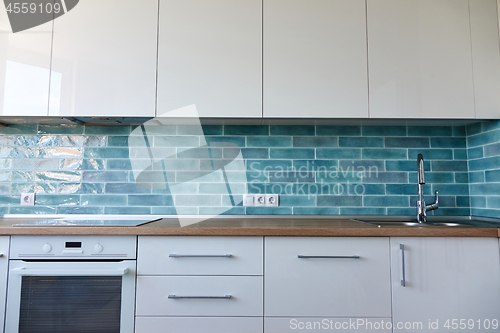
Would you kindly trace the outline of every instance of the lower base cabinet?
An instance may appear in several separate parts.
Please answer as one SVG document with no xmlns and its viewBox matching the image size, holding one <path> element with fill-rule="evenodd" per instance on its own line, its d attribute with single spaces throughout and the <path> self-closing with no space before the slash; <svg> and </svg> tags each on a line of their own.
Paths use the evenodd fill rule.
<svg viewBox="0 0 500 333">
<path fill-rule="evenodd" d="M 263 331 L 263 321 L 262 317 L 256 317 L 254 318 L 248 317 L 174 317 L 170 318 L 160 317 L 136 317 L 136 333 L 220 333 L 258 333 Z"/>
<path fill-rule="evenodd" d="M 263 316 L 262 276 L 256 276 L 137 276 L 137 291 L 136 312 L 137 316 L 216 316 Z"/>
<path fill-rule="evenodd" d="M 263 237 L 186 237 L 138 236 L 138 267 L 136 305 L 136 318 L 135 333 L 263 333 Z"/>
<path fill-rule="evenodd" d="M 375 237 L 363 238 L 339 237 L 265 237 L 265 309 L 264 314 L 268 317 L 291 317 L 384 318 L 391 317 L 390 263 L 389 248 L 389 237 Z"/>
<path fill-rule="evenodd" d="M 226 243 L 224 238 L 189 238 L 189 246 L 181 239 L 139 237 L 139 246 L 136 306 L 136 333 L 285 333 L 301 331 L 306 332 L 378 332 L 395 333 L 456 331 L 467 332 L 500 332 L 500 258 L 498 238 L 448 237 L 269 237 L 255 239 L 232 239 Z M 171 248 L 155 251 L 160 245 Z M 154 264 L 155 259 L 161 262 L 157 268 Z M 262 263 L 266 267 L 262 276 Z"/>
<path fill-rule="evenodd" d="M 1 324 L 0 332 L 4 326 L 4 321 L 6 298 L 8 272 L 9 247 L 10 245 L 10 236 L 1 236 L 0 239 L 0 300 L 3 300 L 0 303 L 0 326 Z"/>
<path fill-rule="evenodd" d="M 391 238 L 392 281 L 394 333 L 407 332 L 439 332 L 450 331 L 473 332 L 500 332 L 500 262 L 498 238 L 438 238 L 414 237 L 412 238 Z"/>
<path fill-rule="evenodd" d="M 270 318 L 266 317 L 264 320 L 264 333 L 285 333 L 301 331 L 306 332 L 357 332 L 362 333 L 375 332 L 392 333 L 392 325 L 391 318 L 309 318 L 305 317 L 295 318 Z"/>
</svg>

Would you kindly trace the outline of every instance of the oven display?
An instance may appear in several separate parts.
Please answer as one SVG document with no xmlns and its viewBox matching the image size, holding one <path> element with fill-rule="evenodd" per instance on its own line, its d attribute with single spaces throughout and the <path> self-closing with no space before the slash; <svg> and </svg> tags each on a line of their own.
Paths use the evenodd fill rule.
<svg viewBox="0 0 500 333">
<path fill-rule="evenodd" d="M 65 247 L 68 248 L 80 248 L 82 247 L 82 243 L 80 242 L 65 242 Z"/>
</svg>

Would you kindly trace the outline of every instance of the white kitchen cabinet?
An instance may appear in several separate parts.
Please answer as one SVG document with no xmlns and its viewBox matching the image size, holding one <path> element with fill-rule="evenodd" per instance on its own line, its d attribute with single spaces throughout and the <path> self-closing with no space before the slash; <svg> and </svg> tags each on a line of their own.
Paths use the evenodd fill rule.
<svg viewBox="0 0 500 333">
<path fill-rule="evenodd" d="M 138 274 L 143 275 L 263 275 L 263 237 L 207 237 L 175 236 L 171 237 L 153 236 L 139 237 L 138 266 Z"/>
<path fill-rule="evenodd" d="M 160 0 L 159 46 L 158 63 L 158 109 L 157 116 L 185 116 L 182 111 L 171 112 L 194 104 L 200 117 L 262 118 L 262 0 L 237 1 L 227 0 Z"/>
<path fill-rule="evenodd" d="M 1 236 L 0 239 L 0 301 L 0 327 L 4 328 L 4 321 L 6 301 L 7 284 L 8 270 L 9 248 L 10 240 L 10 236 Z"/>
<path fill-rule="evenodd" d="M 49 116 L 135 116 L 154 117 L 155 111 L 157 35 L 158 13 L 158 0 L 144 0 L 139 2 L 134 0 L 80 0 L 76 7 L 54 21 L 54 34 L 52 55 L 51 98 L 49 109 Z"/>
<path fill-rule="evenodd" d="M 494 0 L 469 0 L 471 32 L 473 69 L 474 79 L 475 103 L 476 117 L 482 119 L 496 119 L 500 118 L 500 52 L 498 23 L 497 2 Z"/>
<path fill-rule="evenodd" d="M 370 117 L 375 118 L 475 118 L 471 43 L 471 31 L 469 21 L 469 0 L 367 0 L 368 61 L 369 81 Z"/>
<path fill-rule="evenodd" d="M 263 118 L 368 118 L 367 44 L 366 39 L 366 9 L 364 0 L 265 0 L 263 11 L 264 18 L 263 69 Z"/>
<path fill-rule="evenodd" d="M 288 317 L 312 317 L 391 318 L 389 238 L 375 238 L 287 237 L 265 237 L 265 316 Z"/>
<path fill-rule="evenodd" d="M 188 317 L 138 317 L 136 320 L 136 333 L 201 333 L 254 333 L 262 332 L 263 322 L 262 317 Z"/>
<path fill-rule="evenodd" d="M 415 238 L 391 238 L 391 267 L 393 298 L 393 317 L 395 328 L 394 332 L 431 332 L 452 330 L 444 326 L 448 320 L 451 327 L 453 318 L 460 326 L 460 320 L 466 323 L 467 327 L 464 331 L 476 332 L 491 331 L 484 328 L 485 323 L 494 319 L 499 320 L 500 306 L 500 264 L 498 238 Z M 422 329 L 397 329 L 397 323 L 422 323 Z M 434 323 L 438 320 L 439 329 L 429 329 L 429 321 Z M 470 327 L 470 322 L 476 326 Z"/>
<path fill-rule="evenodd" d="M 0 11 L 0 116 L 47 116 L 48 112 L 49 96 L 50 63 L 52 36 L 52 20 L 38 26 L 25 30 L 13 33 L 7 13 L 2 3 Z"/>
<path fill-rule="evenodd" d="M 137 300 L 136 305 L 137 316 L 243 316 L 263 316 L 263 276 L 137 276 Z"/>
<path fill-rule="evenodd" d="M 256 333 L 263 331 L 263 308 L 264 304 L 263 279 L 263 263 L 264 241 L 263 237 L 165 236 L 139 236 L 138 241 L 136 311 L 136 333 L 153 333 L 157 332 L 186 333 L 210 332 L 225 333 L 241 332 Z"/>
</svg>

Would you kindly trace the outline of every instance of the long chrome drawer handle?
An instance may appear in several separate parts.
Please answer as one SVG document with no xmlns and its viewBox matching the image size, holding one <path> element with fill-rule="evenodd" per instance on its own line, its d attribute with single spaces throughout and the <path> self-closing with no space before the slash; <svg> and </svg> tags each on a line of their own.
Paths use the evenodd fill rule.
<svg viewBox="0 0 500 333">
<path fill-rule="evenodd" d="M 356 255 L 348 256 L 313 256 L 301 255 L 296 256 L 299 258 L 312 259 L 360 259 L 360 256 Z"/>
<path fill-rule="evenodd" d="M 230 295 L 218 296 L 184 296 L 172 295 L 168 295 L 168 298 L 173 299 L 229 299 L 233 296 Z"/>
<path fill-rule="evenodd" d="M 181 258 L 185 257 L 190 258 L 221 258 L 223 257 L 228 258 L 232 257 L 232 254 L 214 255 L 191 255 L 173 254 L 169 254 L 169 257 L 176 258 Z"/>
</svg>

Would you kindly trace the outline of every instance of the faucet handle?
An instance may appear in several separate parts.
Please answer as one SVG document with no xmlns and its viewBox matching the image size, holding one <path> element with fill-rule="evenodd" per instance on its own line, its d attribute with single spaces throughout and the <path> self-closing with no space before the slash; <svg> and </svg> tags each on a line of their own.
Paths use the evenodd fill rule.
<svg viewBox="0 0 500 333">
<path fill-rule="evenodd" d="M 426 211 L 430 211 L 435 210 L 439 208 L 439 195 L 437 189 L 435 192 L 435 202 L 431 204 L 426 206 Z"/>
</svg>

